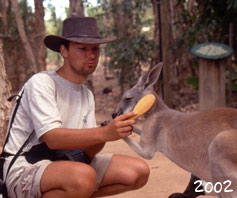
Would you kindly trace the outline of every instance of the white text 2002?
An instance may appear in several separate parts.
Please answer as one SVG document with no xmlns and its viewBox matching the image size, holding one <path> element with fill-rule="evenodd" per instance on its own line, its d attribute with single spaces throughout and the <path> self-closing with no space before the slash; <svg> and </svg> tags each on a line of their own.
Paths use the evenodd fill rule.
<svg viewBox="0 0 237 198">
<path fill-rule="evenodd" d="M 198 180 L 194 182 L 194 184 L 198 184 L 199 185 L 195 188 L 195 192 L 203 192 L 205 191 L 206 193 L 210 193 L 214 191 L 216 193 L 221 193 L 222 191 L 227 192 L 233 192 L 233 189 L 230 188 L 231 184 L 231 181 L 229 180 L 224 181 L 223 184 L 220 182 L 216 182 L 214 185 L 212 182 L 208 182 L 204 183 L 203 182 L 202 180 Z M 202 186 L 202 184 L 204 189 L 200 188 Z"/>
</svg>

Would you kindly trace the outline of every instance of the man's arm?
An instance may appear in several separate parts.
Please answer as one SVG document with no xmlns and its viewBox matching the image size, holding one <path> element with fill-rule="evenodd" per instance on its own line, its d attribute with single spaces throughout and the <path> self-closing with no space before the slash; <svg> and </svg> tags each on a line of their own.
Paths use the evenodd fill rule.
<svg viewBox="0 0 237 198">
<path fill-rule="evenodd" d="M 94 146 L 89 147 L 85 149 L 83 149 L 84 152 L 91 158 L 92 158 L 98 153 L 102 150 L 105 144 L 106 143 L 100 143 L 102 144 L 98 144 Z"/>
<path fill-rule="evenodd" d="M 133 112 L 130 112 L 117 117 L 113 120 L 106 126 L 102 127 L 87 129 L 77 129 L 57 128 L 53 129 L 45 133 L 41 138 L 46 143 L 49 148 L 54 149 L 58 149 L 67 150 L 74 149 L 78 148 L 83 149 L 107 142 L 108 141 L 113 141 L 124 138 L 130 135 L 134 124 L 135 124 L 135 120 L 129 120 L 127 119 L 137 114 Z"/>
</svg>

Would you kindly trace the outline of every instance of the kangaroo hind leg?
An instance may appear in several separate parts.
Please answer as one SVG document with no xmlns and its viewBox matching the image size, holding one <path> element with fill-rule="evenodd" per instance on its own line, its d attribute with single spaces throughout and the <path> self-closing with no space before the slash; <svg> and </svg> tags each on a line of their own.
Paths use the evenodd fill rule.
<svg viewBox="0 0 237 198">
<path fill-rule="evenodd" d="M 214 188 L 213 189 L 217 194 L 218 198 L 236 198 L 237 196 L 237 130 L 233 128 L 233 130 L 224 131 L 216 136 L 210 146 L 208 151 L 209 155 L 209 165 L 212 178 L 212 184 Z"/>
</svg>

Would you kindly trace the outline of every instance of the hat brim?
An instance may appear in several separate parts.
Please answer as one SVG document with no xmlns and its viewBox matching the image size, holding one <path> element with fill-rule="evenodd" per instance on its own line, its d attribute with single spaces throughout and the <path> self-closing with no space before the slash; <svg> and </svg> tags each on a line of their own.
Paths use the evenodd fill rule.
<svg viewBox="0 0 237 198">
<path fill-rule="evenodd" d="M 45 46 L 50 49 L 57 52 L 60 52 L 60 47 L 63 41 L 66 40 L 78 43 L 87 44 L 102 44 L 111 42 L 116 40 L 117 38 L 118 37 L 101 38 L 94 38 L 82 37 L 78 37 L 66 38 L 54 35 L 49 35 L 45 37 L 44 42 Z"/>
</svg>

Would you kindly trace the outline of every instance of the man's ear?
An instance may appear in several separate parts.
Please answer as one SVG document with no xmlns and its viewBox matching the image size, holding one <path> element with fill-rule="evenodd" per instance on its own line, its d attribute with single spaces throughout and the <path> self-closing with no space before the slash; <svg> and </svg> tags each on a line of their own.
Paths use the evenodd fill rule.
<svg viewBox="0 0 237 198">
<path fill-rule="evenodd" d="M 66 58 L 68 57 L 68 52 L 67 48 L 63 45 L 61 45 L 60 48 L 60 52 L 63 57 Z"/>
</svg>

